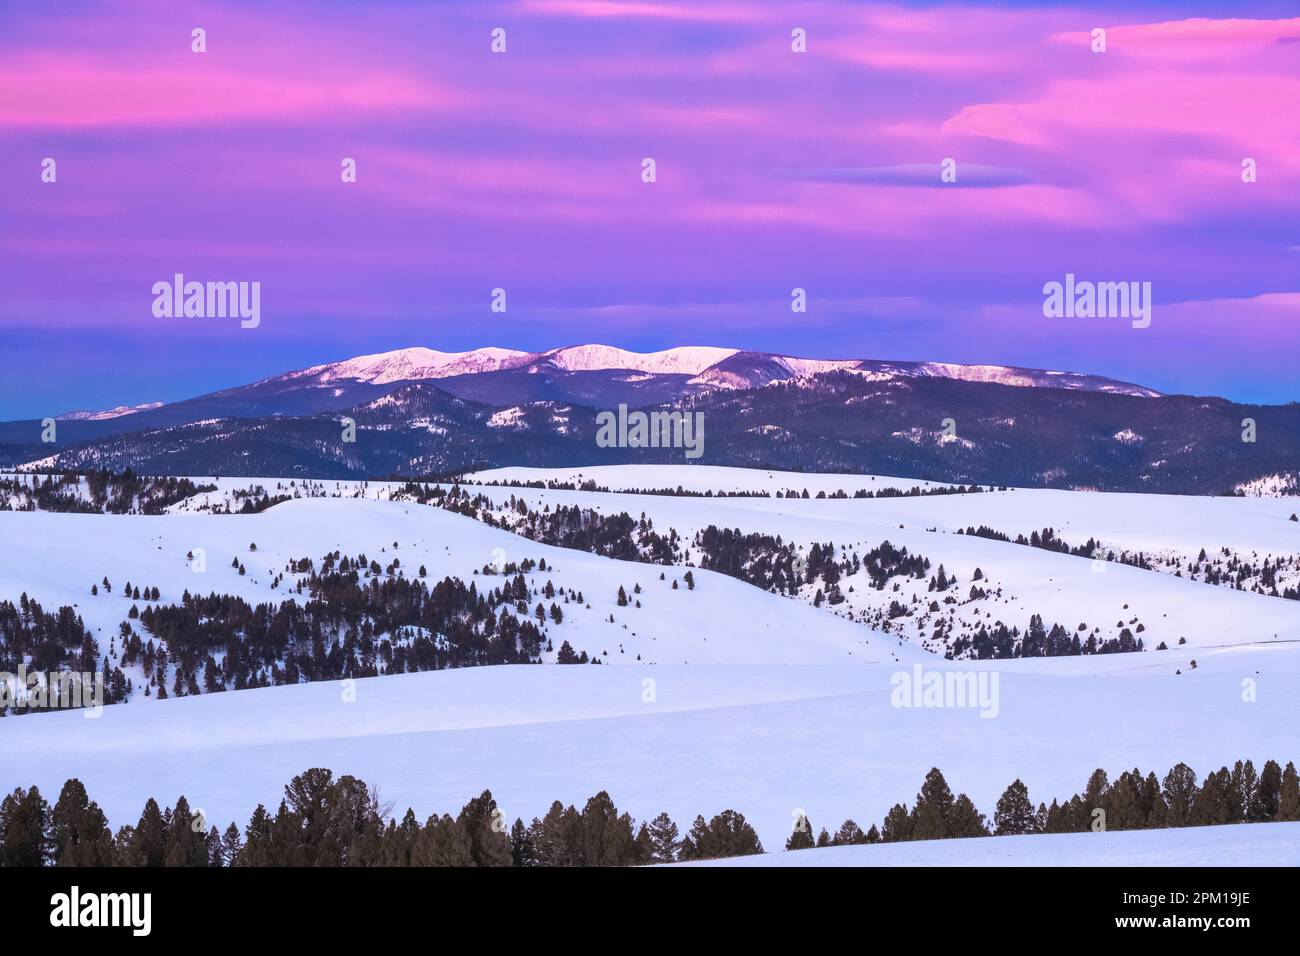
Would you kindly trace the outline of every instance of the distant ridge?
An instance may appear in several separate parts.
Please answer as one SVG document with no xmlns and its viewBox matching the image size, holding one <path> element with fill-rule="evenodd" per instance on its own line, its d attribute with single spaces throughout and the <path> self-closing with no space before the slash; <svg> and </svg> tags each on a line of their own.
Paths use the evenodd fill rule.
<svg viewBox="0 0 1300 956">
<path fill-rule="evenodd" d="M 834 371 L 847 371 L 875 377 L 934 377 L 1025 387 L 1039 387 L 1097 391 L 1140 397 L 1159 397 L 1159 392 L 1143 386 L 1091 374 L 996 365 L 972 365 L 953 363 L 810 358 L 710 346 L 685 346 L 644 353 L 601 344 L 587 344 L 534 352 L 488 347 L 460 352 L 443 352 L 419 346 L 361 356 L 286 373 L 266 382 L 314 379 L 323 384 L 343 380 L 375 384 L 436 379 L 520 369 L 530 372 L 594 372 L 625 371 L 656 375 L 686 375 L 694 391 L 713 389 L 746 389 Z"/>
</svg>

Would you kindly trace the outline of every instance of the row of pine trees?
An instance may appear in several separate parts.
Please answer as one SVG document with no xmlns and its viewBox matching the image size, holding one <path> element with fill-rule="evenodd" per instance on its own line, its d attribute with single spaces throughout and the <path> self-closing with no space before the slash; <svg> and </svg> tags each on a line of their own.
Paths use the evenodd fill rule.
<svg viewBox="0 0 1300 956">
<path fill-rule="evenodd" d="M 52 808 L 36 788 L 17 788 L 0 803 L 0 866 L 545 866 L 578 867 L 647 865 L 764 853 L 757 833 L 740 812 L 726 810 L 707 821 L 698 815 L 684 836 L 666 812 L 640 825 L 602 790 L 579 808 L 556 801 L 542 818 L 508 824 L 489 790 L 470 800 L 456 816 L 433 813 L 422 825 L 409 808 L 399 822 L 377 789 L 352 776 L 335 777 L 328 769 L 314 768 L 292 778 L 274 814 L 259 804 L 242 832 L 233 822 L 221 833 L 182 797 L 165 810 L 149 798 L 137 823 L 112 832 L 103 813 L 78 779 L 68 779 Z M 1001 835 L 1141 829 L 1300 820 L 1300 778 L 1293 763 L 1267 761 L 1259 774 L 1249 759 L 1211 773 L 1200 783 L 1191 767 L 1180 762 L 1159 781 L 1154 773 L 1124 771 L 1112 782 L 1100 768 L 1090 776 L 1082 794 L 1035 808 L 1019 778 L 999 797 L 991 825 L 964 793 L 954 796 L 938 767 L 927 774 L 912 808 L 897 803 L 880 824 L 865 831 L 847 819 L 833 836 L 823 828 L 815 839 L 807 815 L 797 813 L 786 849 Z"/>
<path fill-rule="evenodd" d="M 1023 782 L 1017 778 L 999 797 L 991 825 L 964 793 L 954 797 L 939 768 L 930 769 L 911 809 L 898 803 L 887 813 L 881 825 L 864 830 L 850 818 L 833 835 L 823 828 L 814 839 L 812 826 L 805 815 L 798 815 L 785 849 L 969 837 L 1187 827 L 1243 823 L 1300 821 L 1300 775 L 1291 761 L 1284 768 L 1270 759 L 1258 774 L 1251 760 L 1238 761 L 1230 771 L 1225 765 L 1199 782 L 1193 769 L 1181 761 L 1160 780 L 1153 771 L 1144 776 L 1140 770 L 1124 771 L 1112 782 L 1103 769 L 1094 770 L 1083 791 L 1062 802 L 1039 803 L 1036 809 Z"/>
<path fill-rule="evenodd" d="M 602 791 L 589 799 L 581 810 L 555 802 L 543 818 L 509 825 L 489 790 L 470 800 L 456 816 L 433 813 L 422 825 L 410 808 L 398 822 L 377 789 L 350 775 L 337 778 L 328 769 L 314 768 L 292 778 L 274 814 L 259 804 L 242 832 L 233 822 L 222 833 L 180 796 L 174 807 L 163 808 L 149 798 L 137 823 L 112 832 L 103 813 L 78 779 L 68 779 L 52 808 L 35 787 L 17 789 L 0 801 L 0 865 L 18 867 L 48 866 L 198 867 L 247 866 L 628 866 L 764 853 L 759 837 L 741 813 L 727 809 L 707 822 L 699 816 L 684 837 L 666 812 L 639 826 Z"/>
</svg>

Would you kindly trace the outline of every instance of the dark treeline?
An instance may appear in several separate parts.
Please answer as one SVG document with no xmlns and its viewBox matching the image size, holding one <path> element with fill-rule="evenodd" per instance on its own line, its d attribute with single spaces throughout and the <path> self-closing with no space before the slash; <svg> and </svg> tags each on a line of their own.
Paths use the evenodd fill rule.
<svg viewBox="0 0 1300 956">
<path fill-rule="evenodd" d="M 113 667 L 75 609 L 66 605 L 54 613 L 49 613 L 23 592 L 17 605 L 7 600 L 0 601 L 0 672 L 16 676 L 24 664 L 28 673 L 78 672 L 89 675 L 98 672 L 103 674 L 103 704 L 113 704 L 127 699 L 131 690 L 130 682 L 119 668 Z M 26 707 L 0 705 L 0 715 L 29 713 Z"/>
<path fill-rule="evenodd" d="M 1053 528 L 1048 527 L 1034 532 L 1027 538 L 1021 533 L 1013 539 L 1008 535 L 983 525 L 977 528 L 968 526 L 965 530 L 958 529 L 957 533 L 981 537 L 992 540 L 1032 547 L 1069 555 L 1116 562 L 1153 571 L 1152 565 L 1144 553 L 1121 551 L 1118 555 L 1114 550 L 1102 551 L 1100 544 L 1091 536 L 1084 545 L 1072 546 L 1057 536 Z"/>
<path fill-rule="evenodd" d="M 154 515 L 161 514 L 170 506 L 193 495 L 216 490 L 216 485 L 197 485 L 188 478 L 138 476 L 129 468 L 119 474 L 104 470 L 86 472 L 84 476 L 89 501 L 78 494 L 82 476 L 75 473 L 0 479 L 0 510 L 17 510 L 84 513 L 139 514 Z M 16 508 L 8 499 L 12 495 L 20 499 Z"/>
<path fill-rule="evenodd" d="M 473 482 L 484 487 L 491 487 L 647 495 L 658 496 L 710 498 L 847 499 L 895 498 L 974 493 L 986 491 L 979 484 L 927 487 L 916 486 L 906 489 L 886 487 L 879 490 L 857 489 L 851 495 L 841 488 L 828 493 L 823 490 L 812 496 L 805 487 L 801 492 L 794 489 L 777 490 L 774 494 L 766 490 L 717 491 L 709 490 L 703 491 L 689 490 L 680 485 L 675 487 L 643 488 L 636 487 L 616 488 L 600 485 L 591 479 L 580 482 L 568 482 L 551 479 L 524 481 L 514 479 L 507 481 Z M 995 490 L 1009 490 L 1004 486 Z"/>
<path fill-rule="evenodd" d="M 923 579 L 931 561 L 885 541 L 861 557 L 856 552 L 837 560 L 834 542 L 814 543 L 805 559 L 779 537 L 760 533 L 745 534 L 739 529 L 721 529 L 711 525 L 697 533 L 694 542 L 702 568 L 720 572 L 776 593 L 795 594 L 803 584 L 823 583 L 814 597 L 814 604 L 819 607 L 824 599 L 833 606 L 845 601 L 840 589 L 841 578 L 866 571 L 872 587 L 883 591 L 889 578 L 898 575 Z"/>
<path fill-rule="evenodd" d="M 433 813 L 422 825 L 409 808 L 399 821 L 378 790 L 356 778 L 316 767 L 292 778 L 274 814 L 259 804 L 242 831 L 233 821 L 221 832 L 180 796 L 172 808 L 148 799 L 137 823 L 112 832 L 103 813 L 78 780 L 68 779 L 52 808 L 36 788 L 17 788 L 0 803 L 0 866 L 631 866 L 741 856 L 765 852 L 756 833 L 740 812 L 725 810 L 708 821 L 698 815 L 684 836 L 666 812 L 638 824 L 603 791 L 588 799 L 582 809 L 556 801 L 542 818 L 508 824 L 489 790 L 470 800 L 457 815 Z M 796 817 L 786 849 L 990 836 L 1170 828 L 1300 820 L 1300 779 L 1293 763 L 1267 761 L 1258 775 L 1249 759 L 1211 773 L 1200 784 L 1193 769 L 1180 762 L 1160 780 L 1135 768 L 1110 781 L 1103 769 L 1094 770 L 1081 794 L 1035 808 L 1019 778 L 1001 794 L 991 823 L 963 793 L 955 797 L 937 767 L 926 775 L 912 807 L 897 803 L 880 823 L 865 831 L 847 819 L 833 835 L 823 828 L 815 838 L 807 816 Z"/>
<path fill-rule="evenodd" d="M 958 659 L 965 655 L 978 660 L 1026 657 L 1048 657 L 1137 652 L 1144 649 L 1144 642 L 1127 627 L 1122 627 L 1118 636 L 1110 639 L 1099 639 L 1095 631 L 1089 633 L 1082 641 L 1078 635 L 1087 631 L 1087 625 L 1082 623 L 1074 633 L 1054 622 L 1049 630 L 1039 615 L 1033 614 L 1025 632 L 1001 623 L 989 627 L 983 625 L 972 635 L 957 635 L 951 642 L 944 656 L 949 659 Z"/>
<path fill-rule="evenodd" d="M 805 558 L 779 536 L 710 526 L 697 533 L 692 544 L 699 567 L 732 576 L 764 590 L 786 595 L 796 595 L 802 585 L 817 584 L 812 603 L 817 607 L 845 603 L 842 580 L 865 572 L 870 586 L 883 591 L 892 578 L 903 576 L 923 581 L 931 568 L 931 560 L 885 541 L 864 554 L 846 553 L 832 542 L 813 544 Z M 613 515 L 575 506 L 546 506 L 539 512 L 511 494 L 504 516 L 497 518 L 495 501 L 481 494 L 472 495 L 461 488 L 409 483 L 398 494 L 424 504 L 438 506 L 543 543 L 625 560 L 664 564 L 692 564 L 692 550 L 684 547 L 674 528 L 666 536 L 655 531 L 653 522 L 642 513 L 639 521 L 624 512 Z M 947 641 L 946 658 L 968 657 L 982 659 L 1137 652 L 1144 649 L 1143 640 L 1121 622 L 1118 636 L 1104 640 L 1083 625 L 1075 632 L 1055 622 L 1047 629 L 1040 615 L 1034 614 L 1025 630 L 999 622 Z M 914 614 L 909 605 L 893 599 L 879 624 L 887 632 L 893 621 Z M 948 576 L 941 565 L 929 581 L 928 592 L 944 593 L 957 586 L 956 576 Z M 1020 543 L 1056 550 L 1064 546 L 1049 529 Z M 967 533 L 1009 541 L 1007 537 L 982 526 Z M 968 600 L 984 599 L 988 595 L 976 582 L 971 588 Z M 945 593 L 945 604 L 958 599 Z M 936 600 L 930 610 L 940 610 Z"/>
<path fill-rule="evenodd" d="M 894 804 L 879 827 L 873 824 L 865 833 L 853 820 L 846 820 L 833 836 L 823 828 L 814 841 L 812 827 L 805 816 L 798 819 L 785 849 L 967 837 L 1193 827 L 1243 823 L 1300 821 L 1300 776 L 1291 761 L 1284 768 L 1270 759 L 1258 774 L 1251 760 L 1238 761 L 1230 771 L 1225 765 L 1198 784 L 1196 773 L 1186 763 L 1179 763 L 1160 780 L 1153 771 L 1145 775 L 1138 769 L 1123 772 L 1112 782 L 1102 768 L 1092 772 L 1082 793 L 1035 808 L 1022 781 L 1014 780 L 999 798 L 991 825 L 963 793 L 954 798 L 941 772 L 935 767 L 927 775 L 912 807 Z"/>
<path fill-rule="evenodd" d="M 422 825 L 409 808 L 399 823 L 377 789 L 350 775 L 335 779 L 330 770 L 314 768 L 292 778 L 274 814 L 259 804 L 242 832 L 232 821 L 222 833 L 191 808 L 184 795 L 165 810 L 151 797 L 146 803 L 137 824 L 111 832 L 104 814 L 76 778 L 67 781 L 52 809 L 36 787 L 17 789 L 0 803 L 0 865 L 7 866 L 447 866 L 627 866 L 764 853 L 757 835 L 741 814 L 727 809 L 707 822 L 699 816 L 683 837 L 666 813 L 638 826 L 627 813 L 620 813 L 604 791 L 590 798 L 581 810 L 555 802 L 544 817 L 508 825 L 489 790 L 468 802 L 456 816 L 434 813 Z"/>
<path fill-rule="evenodd" d="M 493 513 L 495 506 L 493 500 L 481 494 L 472 495 L 458 486 L 445 487 L 408 483 L 394 495 L 443 508 L 544 544 L 584 551 L 606 557 L 666 565 L 675 563 L 681 556 L 680 541 L 674 529 L 665 536 L 654 531 L 653 522 L 642 515 L 639 521 L 624 512 L 614 515 L 607 515 L 590 508 L 559 506 L 552 510 L 549 506 L 541 511 L 530 509 L 525 501 L 511 496 L 507 509 L 516 520 L 498 520 Z"/>
<path fill-rule="evenodd" d="M 291 562 L 285 573 L 307 574 L 293 588 L 306 599 L 250 605 L 240 597 L 216 593 L 203 597 L 185 592 L 179 604 L 147 606 L 138 618 L 152 637 L 143 639 L 123 623 L 123 664 L 141 663 L 157 696 L 190 694 L 226 690 L 503 663 L 538 663 L 545 641 L 528 602 L 534 596 L 522 574 L 507 578 L 500 586 L 482 589 L 452 577 L 428 586 L 422 566 L 415 577 L 406 578 L 396 557 L 385 567 L 363 554 L 352 557 L 333 552 L 322 559 L 318 568 L 309 558 Z"/>
</svg>

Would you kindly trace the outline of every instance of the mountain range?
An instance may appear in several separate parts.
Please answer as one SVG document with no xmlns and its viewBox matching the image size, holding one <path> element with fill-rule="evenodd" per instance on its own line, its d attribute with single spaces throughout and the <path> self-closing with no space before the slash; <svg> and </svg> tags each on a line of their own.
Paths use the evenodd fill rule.
<svg viewBox="0 0 1300 956">
<path fill-rule="evenodd" d="M 0 465 L 82 469 L 104 467 L 162 474 L 236 474 L 272 477 L 420 477 L 477 467 L 681 461 L 682 452 L 671 448 L 603 448 L 596 443 L 598 413 L 618 407 L 703 412 L 706 432 L 702 462 L 797 470 L 871 472 L 947 481 L 1182 493 L 1224 493 L 1251 482 L 1286 486 L 1300 470 L 1300 405 L 1249 406 L 1222 399 L 1164 395 L 1139 385 L 1088 374 L 1001 366 L 849 359 L 814 359 L 718 347 L 683 347 L 645 354 L 594 344 L 534 352 L 491 347 L 456 353 L 414 347 L 315 366 L 185 400 L 59 416 L 56 443 L 42 443 L 39 420 L 0 422 Z M 356 442 L 341 441 L 343 416 L 356 422 Z M 1256 442 L 1243 441 L 1243 419 L 1255 421 Z"/>
</svg>

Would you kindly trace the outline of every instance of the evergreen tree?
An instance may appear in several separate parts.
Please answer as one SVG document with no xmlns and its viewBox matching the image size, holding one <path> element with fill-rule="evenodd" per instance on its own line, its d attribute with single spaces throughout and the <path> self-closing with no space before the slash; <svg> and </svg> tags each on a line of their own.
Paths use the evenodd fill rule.
<svg viewBox="0 0 1300 956">
<path fill-rule="evenodd" d="M 583 863 L 587 866 L 629 866 L 634 860 L 634 837 L 631 818 L 627 814 L 619 815 L 607 792 L 601 791 L 587 801 L 581 815 L 581 840 Z"/>
<path fill-rule="evenodd" d="M 160 867 L 164 865 L 167 839 L 167 827 L 160 808 L 152 797 L 147 800 L 141 816 L 133 832 L 129 854 L 135 866 Z"/>
<path fill-rule="evenodd" d="M 10 867 L 33 867 L 46 865 L 55 850 L 53 839 L 50 809 L 36 786 L 29 789 L 17 788 L 0 802 L 0 864 Z"/>
<path fill-rule="evenodd" d="M 697 817 L 682 845 L 681 859 L 709 859 L 758 854 L 765 852 L 757 835 L 741 813 L 731 810 L 726 810 L 714 817 L 706 824 L 701 815 Z"/>
<path fill-rule="evenodd" d="M 475 866 L 471 837 L 459 823 L 448 815 L 439 816 L 435 814 L 429 818 L 416 841 L 412 851 L 411 862 L 414 867 L 466 867 Z"/>
<path fill-rule="evenodd" d="M 1197 778 L 1195 772 L 1185 763 L 1180 762 L 1171 769 L 1164 779 L 1162 792 L 1167 808 L 1166 822 L 1169 827 L 1183 827 L 1191 825 L 1193 808 L 1197 790 Z"/>
<path fill-rule="evenodd" d="M 1289 761 L 1282 775 L 1278 809 L 1276 820 L 1286 822 L 1296 821 L 1300 820 L 1300 780 L 1293 762 Z"/>
<path fill-rule="evenodd" d="M 1235 802 L 1234 797 L 1230 794 L 1231 776 L 1227 768 L 1223 767 L 1218 771 L 1207 775 L 1193 802 L 1192 823 L 1199 826 L 1224 824 L 1234 822 L 1232 808 Z"/>
<path fill-rule="evenodd" d="M 1125 830 L 1141 828 L 1147 820 L 1140 807 L 1140 793 L 1141 777 L 1137 778 L 1138 782 L 1135 787 L 1133 774 L 1124 772 L 1108 790 L 1104 799 L 1104 805 L 1107 815 L 1107 830 Z"/>
<path fill-rule="evenodd" d="M 1248 819 L 1252 822 L 1264 822 L 1273 820 L 1277 817 L 1282 785 L 1282 769 L 1274 760 L 1268 760 L 1260 774 L 1254 797 L 1248 809 Z"/>
<path fill-rule="evenodd" d="M 512 827 L 510 836 L 512 864 L 517 867 L 532 866 L 537 864 L 537 854 L 532 834 L 524 825 L 522 819 L 517 819 Z"/>
<path fill-rule="evenodd" d="M 844 821 L 832 840 L 832 845 L 840 846 L 845 845 L 858 845 L 867 843 L 867 836 L 851 818 Z"/>
<path fill-rule="evenodd" d="M 1155 775 L 1152 771 L 1144 780 L 1142 786 L 1142 809 L 1145 815 L 1145 827 L 1150 828 L 1163 828 L 1167 826 L 1168 807 L 1161 792 L 1160 784 Z"/>
<path fill-rule="evenodd" d="M 233 867 L 242 847 L 241 833 L 235 823 L 231 822 L 221 838 L 221 854 L 222 866 Z"/>
<path fill-rule="evenodd" d="M 1236 761 L 1231 776 L 1231 811 L 1234 822 L 1248 820 L 1251 806 L 1255 803 L 1258 784 L 1258 775 L 1250 759 Z"/>
<path fill-rule="evenodd" d="M 1083 803 L 1090 817 L 1092 811 L 1098 808 L 1105 808 L 1106 796 L 1109 786 L 1108 776 L 1103 769 L 1097 768 L 1089 777 L 1083 796 Z"/>
<path fill-rule="evenodd" d="M 1036 818 L 1026 787 L 1018 777 L 1004 792 L 997 802 L 994 818 L 994 835 L 1019 835 L 1037 832 Z"/>
<path fill-rule="evenodd" d="M 913 839 L 913 818 L 904 804 L 896 804 L 888 811 L 883 822 L 880 833 L 880 840 L 887 843 L 904 841 Z"/>
<path fill-rule="evenodd" d="M 709 833 L 708 826 L 702 815 L 697 815 L 688 833 L 682 840 L 680 850 L 680 859 L 687 860 L 707 859 L 710 850 Z"/>
<path fill-rule="evenodd" d="M 671 863 L 676 861 L 678 853 L 678 828 L 666 812 L 661 812 L 649 825 L 648 829 L 652 847 L 651 862 L 659 864 Z"/>
<path fill-rule="evenodd" d="M 633 865 L 640 866 L 651 865 L 654 861 L 654 844 L 647 824 L 643 822 L 638 829 L 634 840 Z"/>
<path fill-rule="evenodd" d="M 406 867 L 411 865 L 411 856 L 415 843 L 419 836 L 421 828 L 412 810 L 408 808 L 400 824 L 390 820 L 385 830 L 380 855 L 381 865 L 393 867 Z"/>
<path fill-rule="evenodd" d="M 787 851 L 813 848 L 815 845 L 812 826 L 806 815 L 800 814 L 794 821 L 790 835 L 785 845 Z"/>
<path fill-rule="evenodd" d="M 950 836 L 949 819 L 953 806 L 954 798 L 941 772 L 936 768 L 932 768 L 927 774 L 917 798 L 912 813 L 911 838 L 919 840 L 930 839 L 940 839 Z"/>
<path fill-rule="evenodd" d="M 106 818 L 97 804 L 90 800 L 83 784 L 75 777 L 65 782 L 51 816 L 55 866 L 111 866 L 114 862 L 114 845 Z"/>
<path fill-rule="evenodd" d="M 504 819 L 490 791 L 486 790 L 478 797 L 470 800 L 461 811 L 456 821 L 470 837 L 471 851 L 476 866 L 484 867 L 495 866 L 511 866 L 513 862 L 511 841 L 504 824 Z"/>
<path fill-rule="evenodd" d="M 244 841 L 231 865 L 240 866 L 271 866 L 272 852 L 272 820 L 263 804 L 258 804 L 254 811 L 244 832 Z"/>
<path fill-rule="evenodd" d="M 164 846 L 164 865 L 169 867 L 186 866 L 207 866 L 209 862 L 205 821 L 191 813 L 186 797 L 178 797 L 177 803 L 171 814 L 170 824 L 167 828 Z"/>
<path fill-rule="evenodd" d="M 983 814 L 979 812 L 968 796 L 962 792 L 956 799 L 949 817 L 948 823 L 949 837 L 964 838 L 990 836 Z"/>
<path fill-rule="evenodd" d="M 581 818 L 575 808 L 555 801 L 539 825 L 534 840 L 537 848 L 538 864 L 545 866 L 574 867 L 583 865 Z"/>
</svg>

